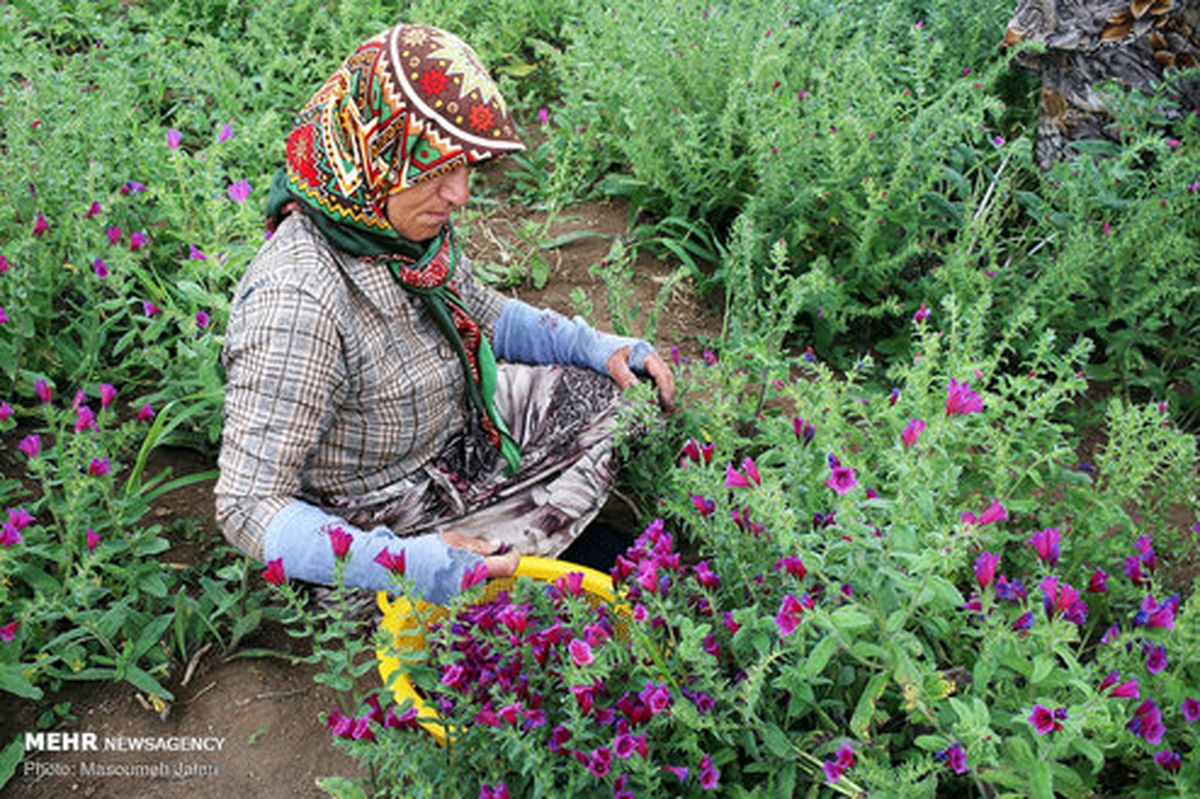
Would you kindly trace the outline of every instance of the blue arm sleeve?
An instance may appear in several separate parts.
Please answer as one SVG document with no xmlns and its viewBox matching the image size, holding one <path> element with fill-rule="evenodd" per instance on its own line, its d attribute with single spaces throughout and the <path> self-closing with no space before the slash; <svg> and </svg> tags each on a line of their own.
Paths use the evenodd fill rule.
<svg viewBox="0 0 1200 799">
<path fill-rule="evenodd" d="M 362 530 L 329 513 L 296 499 L 278 512 L 268 524 L 264 544 L 265 560 L 282 558 L 284 570 L 288 576 L 315 583 L 330 584 L 334 581 L 335 559 L 327 533 L 336 526 L 353 536 L 345 574 L 345 585 L 376 590 L 395 590 L 392 575 L 373 559 L 385 548 L 398 556 L 401 550 L 405 552 L 406 572 L 413 582 L 415 590 L 428 602 L 444 606 L 460 592 L 464 574 L 482 561 L 481 556 L 448 546 L 438 532 L 412 537 L 397 537 L 385 526 Z"/>
<path fill-rule="evenodd" d="M 503 306 L 495 331 L 493 348 L 497 358 L 512 362 L 535 364 L 556 364 L 586 366 L 601 374 L 607 374 L 607 362 L 613 353 L 625 346 L 631 347 L 630 367 L 635 372 L 645 374 L 644 366 L 646 358 L 655 351 L 643 340 L 618 336 L 597 331 L 579 317 L 568 319 L 555 311 L 536 308 L 516 299 L 511 299 Z"/>
</svg>

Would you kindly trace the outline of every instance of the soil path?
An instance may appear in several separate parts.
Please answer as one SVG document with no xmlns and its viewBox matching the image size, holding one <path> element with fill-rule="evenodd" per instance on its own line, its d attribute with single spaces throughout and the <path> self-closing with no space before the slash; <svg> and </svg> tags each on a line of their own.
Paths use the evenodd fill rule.
<svg viewBox="0 0 1200 799">
<path fill-rule="evenodd" d="M 187 686 L 170 685 L 178 698 L 165 719 L 144 705 L 127 684 L 73 685 L 57 700 L 72 702 L 72 719 L 59 726 L 59 731 L 95 734 L 102 750 L 106 739 L 200 739 L 214 751 L 148 752 L 113 751 L 28 754 L 0 795 L 5 799 L 43 799 L 78 796 L 93 799 L 197 799 L 204 797 L 328 797 L 315 783 L 320 777 L 359 775 L 358 764 L 337 749 L 318 715 L 336 706 L 332 691 L 314 682 L 315 666 L 294 666 L 274 658 L 224 660 L 212 653 L 202 659 Z M 573 315 L 572 292 L 580 288 L 593 306 L 596 325 L 611 330 L 606 282 L 588 271 L 608 255 L 615 237 L 627 233 L 627 212 L 623 206 L 590 203 L 566 211 L 538 234 L 542 242 L 572 231 L 589 233 L 558 249 L 545 251 L 550 276 L 542 289 L 519 288 L 521 299 Z M 648 312 L 661 292 L 670 298 L 657 330 L 660 350 L 674 343 L 686 354 L 697 353 L 705 339 L 719 335 L 720 314 L 700 303 L 687 280 L 671 281 L 673 268 L 644 251 L 637 254 L 635 280 L 620 293 L 621 301 L 643 310 L 631 328 L 642 333 Z M 546 216 L 499 203 L 465 221 L 468 253 L 476 263 L 504 266 L 522 253 L 522 225 L 544 222 Z M 182 488 L 161 498 L 152 512 L 157 522 L 188 520 L 197 533 L 169 553 L 171 561 L 203 557 L 207 545 L 221 540 L 212 516 L 212 481 Z M 0 742 L 35 728 L 31 705 L 0 694 Z M 214 468 L 212 460 L 188 450 L 159 450 L 151 463 L 178 476 Z M 284 650 L 296 644 L 280 628 L 267 626 L 244 645 Z M 113 767 L 112 776 L 100 775 L 105 767 Z"/>
</svg>

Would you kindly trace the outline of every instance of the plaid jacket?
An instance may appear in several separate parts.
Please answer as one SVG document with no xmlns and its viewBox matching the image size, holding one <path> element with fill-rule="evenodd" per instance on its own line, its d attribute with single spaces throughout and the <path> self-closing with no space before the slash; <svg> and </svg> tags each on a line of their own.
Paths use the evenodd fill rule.
<svg viewBox="0 0 1200 799">
<path fill-rule="evenodd" d="M 400 288 L 385 265 L 370 265 L 333 248 L 302 213 L 292 213 L 250 264 L 232 299 L 223 360 L 227 375 L 224 427 L 217 487 L 217 518 L 227 539 L 251 556 L 262 559 L 262 540 L 271 517 L 296 498 L 320 505 L 325 497 L 361 497 L 365 506 L 389 499 L 387 488 L 434 457 L 466 423 L 465 375 L 449 343 L 423 310 L 420 300 Z M 507 298 L 475 281 L 464 258 L 452 282 L 489 338 Z"/>
</svg>

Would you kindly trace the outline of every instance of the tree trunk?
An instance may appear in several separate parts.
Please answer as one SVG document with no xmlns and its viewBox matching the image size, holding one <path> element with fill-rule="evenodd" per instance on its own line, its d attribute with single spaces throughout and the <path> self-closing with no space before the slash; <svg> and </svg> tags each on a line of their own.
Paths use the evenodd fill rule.
<svg viewBox="0 0 1200 799">
<path fill-rule="evenodd" d="M 1042 82 L 1035 156 L 1042 169 L 1049 169 L 1054 162 L 1074 154 L 1071 142 L 1088 139 L 1120 140 L 1120 131 L 1106 105 L 1106 96 L 1095 85 L 1110 79 L 1147 92 L 1175 71 L 1200 66 L 1200 0 L 1020 0 L 1007 28 L 1003 44 L 1007 47 L 1027 39 L 1044 43 L 1046 52 L 1020 56 L 1021 65 L 1041 75 Z M 1200 111 L 1200 78 L 1175 81 L 1169 96 L 1177 106 L 1160 109 L 1169 119 Z"/>
</svg>

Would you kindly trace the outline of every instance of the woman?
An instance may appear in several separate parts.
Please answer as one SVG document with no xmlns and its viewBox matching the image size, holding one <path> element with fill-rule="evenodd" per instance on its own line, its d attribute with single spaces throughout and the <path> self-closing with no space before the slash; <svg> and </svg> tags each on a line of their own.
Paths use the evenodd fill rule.
<svg viewBox="0 0 1200 799">
<path fill-rule="evenodd" d="M 455 239 L 450 215 L 468 201 L 470 167 L 483 160 L 523 149 L 500 94 L 473 51 L 454 35 L 430 26 L 400 24 L 363 43 L 302 109 L 287 140 L 286 166 L 273 181 L 266 215 L 273 234 L 252 262 L 233 297 L 223 359 L 227 374 L 225 422 L 217 496 L 218 520 L 230 542 L 260 560 L 282 559 L 287 575 L 320 584 L 332 582 L 336 566 L 329 532 L 339 528 L 353 537 L 345 579 L 349 585 L 383 589 L 394 583 L 385 565 L 404 551 L 408 575 L 427 600 L 444 604 L 482 562 L 492 577 L 512 574 L 519 553 L 554 555 L 564 549 L 599 511 L 613 480 L 612 436 L 620 391 L 635 382 L 634 370 L 654 377 L 664 408 L 674 404 L 674 377 L 647 343 L 598 333 L 584 323 L 507 298 L 475 281 Z"/>
</svg>

